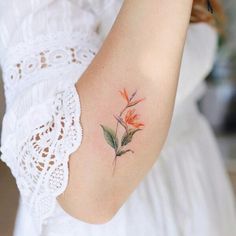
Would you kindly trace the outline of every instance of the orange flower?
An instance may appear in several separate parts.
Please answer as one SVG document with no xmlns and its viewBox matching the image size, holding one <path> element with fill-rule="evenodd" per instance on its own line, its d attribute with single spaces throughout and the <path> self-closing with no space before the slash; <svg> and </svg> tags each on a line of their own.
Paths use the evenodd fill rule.
<svg viewBox="0 0 236 236">
<path fill-rule="evenodd" d="M 132 102 L 129 102 L 128 107 L 133 106 L 144 100 L 146 98 L 141 98 L 143 99 L 139 99 Z"/>
<path fill-rule="evenodd" d="M 123 91 L 119 91 L 123 98 L 129 103 L 129 99 L 128 94 L 125 88 L 124 87 Z"/>
<path fill-rule="evenodd" d="M 130 107 L 135 105 L 144 100 L 145 98 L 140 99 L 133 101 L 132 100 L 135 96 L 137 92 L 136 90 L 130 97 L 129 97 L 128 93 L 124 87 L 123 91 L 119 91 L 121 95 L 127 102 L 127 107 Z"/>
<path fill-rule="evenodd" d="M 138 122 L 139 116 L 140 115 L 136 114 L 135 113 L 136 110 L 134 109 L 130 110 L 132 109 L 128 110 L 125 116 L 125 121 L 126 123 L 131 125 L 136 128 L 139 128 L 144 126 L 144 124 L 140 122 Z"/>
</svg>

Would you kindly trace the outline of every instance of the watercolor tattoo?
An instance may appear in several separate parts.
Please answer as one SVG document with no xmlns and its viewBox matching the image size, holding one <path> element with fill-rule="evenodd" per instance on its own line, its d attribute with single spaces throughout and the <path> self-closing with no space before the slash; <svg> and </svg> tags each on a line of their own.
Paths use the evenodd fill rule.
<svg viewBox="0 0 236 236">
<path fill-rule="evenodd" d="M 116 122 L 116 128 L 114 131 L 113 129 L 108 127 L 101 124 L 100 125 L 102 128 L 105 140 L 114 150 L 115 154 L 113 162 L 114 167 L 113 168 L 113 176 L 116 164 L 117 158 L 122 156 L 129 152 L 133 153 L 135 152 L 131 149 L 126 147 L 131 142 L 133 137 L 137 132 L 142 130 L 144 126 L 144 123 L 139 121 L 140 115 L 136 113 L 136 109 L 133 107 L 136 105 L 144 100 L 145 100 L 145 98 L 137 99 L 135 97 L 137 93 L 137 89 L 131 96 L 129 96 L 127 91 L 124 87 L 123 91 L 119 91 L 119 92 L 126 102 L 126 104 L 122 110 L 120 111 L 118 115 L 113 115 L 114 118 Z M 119 139 L 118 134 L 118 127 L 122 127 L 124 131 L 122 136 Z"/>
</svg>

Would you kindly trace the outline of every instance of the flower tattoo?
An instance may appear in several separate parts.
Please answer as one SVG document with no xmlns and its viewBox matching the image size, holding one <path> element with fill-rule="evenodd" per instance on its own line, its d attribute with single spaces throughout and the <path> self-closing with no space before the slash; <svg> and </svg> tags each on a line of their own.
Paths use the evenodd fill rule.
<svg viewBox="0 0 236 236">
<path fill-rule="evenodd" d="M 145 98 L 137 99 L 135 99 L 136 93 L 137 95 L 137 90 L 129 96 L 129 95 L 125 88 L 124 87 L 123 91 L 119 91 L 120 94 L 124 100 L 125 100 L 126 104 L 123 109 L 122 109 L 118 115 L 113 115 L 114 118 L 116 122 L 116 127 L 115 131 L 111 128 L 108 127 L 101 124 L 99 125 L 102 127 L 103 131 L 104 137 L 107 143 L 114 149 L 115 155 L 113 162 L 114 167 L 113 170 L 113 174 L 114 176 L 114 171 L 115 169 L 117 158 L 129 152 L 133 153 L 135 152 L 131 149 L 125 147 L 131 142 L 133 137 L 135 133 L 142 130 L 144 126 L 144 122 L 140 122 L 140 115 L 136 113 L 136 109 L 133 107 L 136 105 L 144 100 L 145 100 Z M 119 138 L 117 133 L 118 129 L 120 125 L 124 130 L 123 136 Z"/>
</svg>

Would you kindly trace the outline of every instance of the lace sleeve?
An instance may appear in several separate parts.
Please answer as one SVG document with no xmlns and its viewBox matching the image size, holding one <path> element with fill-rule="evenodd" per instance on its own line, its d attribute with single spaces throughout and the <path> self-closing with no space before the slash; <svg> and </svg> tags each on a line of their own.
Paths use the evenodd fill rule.
<svg viewBox="0 0 236 236">
<path fill-rule="evenodd" d="M 97 1 L 97 5 L 98 3 L 99 7 L 95 8 L 97 10 L 96 14 L 98 18 L 99 25 L 98 26 L 98 32 L 103 40 L 106 38 L 114 22 L 118 15 L 119 11 L 120 10 L 122 6 L 123 0 L 100 0 L 102 1 Z M 91 0 L 93 1 L 95 0 Z"/>
<path fill-rule="evenodd" d="M 32 47 L 34 51 L 29 50 L 29 44 L 27 44 L 27 49 L 20 50 L 23 54 L 19 53 L 19 58 L 14 57 L 14 62 L 8 63 L 4 70 L 4 76 L 7 99 L 7 110 L 4 116 L 2 125 L 1 148 L 1 159 L 10 167 L 11 171 L 14 176 L 22 198 L 22 202 L 30 211 L 38 232 L 42 231 L 42 225 L 46 218 L 50 216 L 53 211 L 56 204 L 56 197 L 65 191 L 68 180 L 68 162 L 70 155 L 80 146 L 82 139 L 82 129 L 80 121 L 81 110 L 79 93 L 76 88 L 75 84 L 83 72 L 91 62 L 100 46 L 100 42 L 99 38 L 90 36 L 81 38 L 81 34 L 76 34 L 75 38 L 69 35 L 70 40 L 66 41 L 66 35 L 60 33 L 56 41 L 54 36 L 47 39 L 44 37 L 36 42 L 32 42 Z M 12 74 L 12 68 L 16 68 L 16 73 Z M 25 52 L 30 53 L 31 56 L 23 55 Z M 48 40 L 53 42 L 53 46 L 46 41 Z M 39 42 L 42 42 L 41 47 Z"/>
<path fill-rule="evenodd" d="M 16 179 L 17 185 L 23 198 L 23 202 L 29 207 L 37 222 L 40 226 L 43 219 L 50 215 L 55 203 L 55 198 L 64 191 L 68 180 L 68 168 L 67 164 L 70 154 L 76 150 L 80 146 L 82 138 L 82 129 L 80 123 L 80 100 L 74 83 L 60 90 L 57 90 L 53 97 L 46 99 L 44 104 L 39 104 L 32 106 L 30 110 L 19 119 L 19 117 L 13 117 L 18 120 L 17 125 L 15 128 L 14 136 L 8 135 L 7 140 L 4 140 L 4 145 L 1 147 L 2 155 L 1 159 L 7 163 Z M 40 90 L 44 93 L 49 90 L 41 90 L 39 85 L 30 92 L 38 94 Z M 51 86 L 53 84 L 43 83 L 43 87 Z M 6 121 L 10 121 L 5 115 L 3 125 Z M 25 96 L 21 102 L 27 102 Z M 47 94 L 40 94 L 41 97 Z M 19 106 L 19 112 L 21 113 Z"/>
</svg>

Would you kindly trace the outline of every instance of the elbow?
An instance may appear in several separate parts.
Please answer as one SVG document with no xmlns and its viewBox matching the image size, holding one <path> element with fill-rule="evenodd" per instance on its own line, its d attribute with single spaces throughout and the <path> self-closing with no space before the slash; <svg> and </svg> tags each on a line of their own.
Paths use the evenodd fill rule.
<svg viewBox="0 0 236 236">
<path fill-rule="evenodd" d="M 110 209 L 106 209 L 101 212 L 90 212 L 75 214 L 71 214 L 69 213 L 72 217 L 77 219 L 78 220 L 88 224 L 97 224 L 95 225 L 105 224 L 112 220 L 115 215 L 115 213 L 110 211 Z"/>
<path fill-rule="evenodd" d="M 80 212 L 78 211 L 74 216 L 76 219 L 84 222 L 90 224 L 105 224 L 112 220 L 116 213 L 116 211 L 111 207 L 105 207 L 101 210 L 91 210 L 91 209 L 85 212 Z"/>
<path fill-rule="evenodd" d="M 107 223 L 113 219 L 113 218 L 116 214 L 119 208 L 117 208 L 110 200 L 110 203 L 103 203 L 99 201 L 93 202 L 89 202 L 79 203 L 80 201 L 75 202 L 67 200 L 67 201 L 62 198 L 58 197 L 58 201 L 60 205 L 66 213 L 76 219 L 85 223 L 92 224 L 103 224 Z"/>
<path fill-rule="evenodd" d="M 116 214 L 116 211 L 114 211 L 111 209 L 107 209 L 101 214 L 94 214 L 96 215 L 91 214 L 87 221 L 88 223 L 93 224 L 105 224 L 109 222 L 113 219 Z"/>
</svg>

